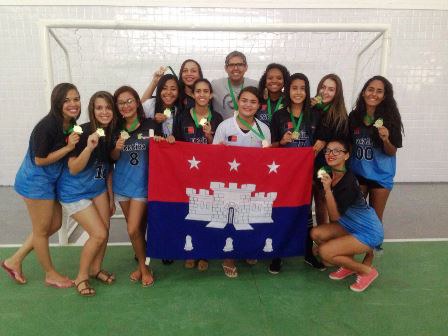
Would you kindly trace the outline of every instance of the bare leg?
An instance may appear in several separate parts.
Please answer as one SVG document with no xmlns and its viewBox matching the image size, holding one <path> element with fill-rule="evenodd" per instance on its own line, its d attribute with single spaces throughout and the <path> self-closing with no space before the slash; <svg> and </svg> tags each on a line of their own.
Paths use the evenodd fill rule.
<svg viewBox="0 0 448 336">
<path fill-rule="evenodd" d="M 351 235 L 347 235 L 330 240 L 320 246 L 319 249 L 320 254 L 323 259 L 328 262 L 351 270 L 361 275 L 366 275 L 371 271 L 371 267 L 359 262 L 354 259 L 354 255 L 365 253 L 372 249 L 368 246 L 363 244 Z"/>
<path fill-rule="evenodd" d="M 57 212 L 55 217 L 53 212 L 60 210 L 60 206 L 53 200 L 37 200 L 24 198 L 31 220 L 33 228 L 32 239 L 32 246 L 36 253 L 38 259 L 45 273 L 45 278 L 47 282 L 67 282 L 67 277 L 61 275 L 55 270 L 50 257 L 48 240 L 52 231 L 53 223 L 53 217 L 56 222 L 60 218 Z"/>
<path fill-rule="evenodd" d="M 101 219 L 102 224 L 105 229 L 107 234 L 105 240 L 97 254 L 94 259 L 91 265 L 91 269 L 90 276 L 96 276 L 102 267 L 101 267 L 104 257 L 106 251 L 109 233 L 110 223 L 110 216 L 109 201 L 107 193 L 105 192 L 92 200 L 95 207 Z"/>
<path fill-rule="evenodd" d="M 93 204 L 83 210 L 78 212 L 72 216 L 83 228 L 88 233 L 89 237 L 84 246 L 81 253 L 79 272 L 75 280 L 75 284 L 78 284 L 83 281 L 88 279 L 90 267 L 95 257 L 98 253 L 107 239 L 107 231 L 100 215 Z"/>
<path fill-rule="evenodd" d="M 141 280 L 143 286 L 147 286 L 153 283 L 153 277 L 151 272 L 145 264 L 146 255 L 145 250 L 145 241 L 141 226 L 147 203 L 131 199 L 130 201 L 120 202 L 124 215 L 126 217 L 128 233 L 136 255 L 138 259 L 138 269 L 131 274 L 131 279 Z"/>
</svg>

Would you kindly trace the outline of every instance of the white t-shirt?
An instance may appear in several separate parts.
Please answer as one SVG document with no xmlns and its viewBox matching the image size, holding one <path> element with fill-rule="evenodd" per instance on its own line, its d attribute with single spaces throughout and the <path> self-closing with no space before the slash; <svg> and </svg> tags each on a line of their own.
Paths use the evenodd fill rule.
<svg viewBox="0 0 448 336">
<path fill-rule="evenodd" d="M 228 85 L 228 77 L 214 80 L 211 82 L 213 90 L 213 107 L 214 111 L 220 113 L 223 117 L 224 120 L 231 118 L 233 115 L 233 111 L 235 110 Z M 258 83 L 254 80 L 249 78 L 244 78 L 243 87 L 252 86 L 258 87 Z M 233 92 L 236 100 L 238 99 L 238 96 L 241 90 L 241 85 L 237 86 L 236 87 L 232 85 Z"/>
<path fill-rule="evenodd" d="M 251 147 L 262 147 L 262 141 L 254 132 L 250 131 L 246 133 L 242 131 L 237 123 L 235 115 L 233 118 L 227 119 L 222 122 L 218 127 L 214 135 L 213 144 L 223 144 L 232 146 Z M 251 125 L 258 133 L 260 128 L 267 141 L 270 146 L 271 142 L 271 137 L 269 128 L 262 122 L 255 118 L 255 122 Z M 259 129 L 257 126 L 258 123 Z"/>
<path fill-rule="evenodd" d="M 146 118 L 150 118 L 154 119 L 155 113 L 155 104 L 156 100 L 155 98 L 151 98 L 142 103 L 142 104 L 144 112 Z M 174 117 L 174 113 L 172 113 L 170 117 L 165 120 L 162 125 L 162 127 L 163 133 L 165 137 L 172 135 L 173 121 Z M 175 111 L 177 112 L 177 107 Z"/>
</svg>

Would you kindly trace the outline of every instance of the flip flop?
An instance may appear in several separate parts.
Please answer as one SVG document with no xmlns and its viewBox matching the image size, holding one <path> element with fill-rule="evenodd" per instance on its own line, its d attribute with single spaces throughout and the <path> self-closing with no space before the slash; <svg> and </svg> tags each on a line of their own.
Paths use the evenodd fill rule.
<svg viewBox="0 0 448 336">
<path fill-rule="evenodd" d="M 6 265 L 5 261 L 2 261 L 1 266 L 7 273 L 8 275 L 15 283 L 20 284 L 24 284 L 27 282 L 22 273 L 16 271 Z"/>
<path fill-rule="evenodd" d="M 46 286 L 55 288 L 62 289 L 73 287 L 73 281 L 69 279 L 68 279 L 64 281 L 53 281 L 45 280 L 45 284 Z"/>
<path fill-rule="evenodd" d="M 238 274 L 236 266 L 232 267 L 222 264 L 222 265 L 224 272 L 225 275 L 230 278 L 234 278 L 238 277 Z"/>
</svg>

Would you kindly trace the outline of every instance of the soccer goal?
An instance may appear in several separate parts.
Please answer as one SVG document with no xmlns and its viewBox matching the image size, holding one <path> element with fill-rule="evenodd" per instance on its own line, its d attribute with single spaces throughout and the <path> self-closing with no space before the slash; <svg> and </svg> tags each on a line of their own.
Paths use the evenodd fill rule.
<svg viewBox="0 0 448 336">
<path fill-rule="evenodd" d="M 366 79 L 377 74 L 386 75 L 388 63 L 390 40 L 390 26 L 385 24 L 327 24 L 323 23 L 307 24 L 268 24 L 260 25 L 179 23 L 157 24 L 129 21 L 41 20 L 39 24 L 42 48 L 42 59 L 47 85 L 48 98 L 55 84 L 65 81 L 76 83 L 83 98 L 84 111 L 90 95 L 99 90 L 107 90 L 111 92 L 123 84 L 128 84 L 142 92 L 151 79 L 153 72 L 162 65 L 170 65 L 177 73 L 183 60 L 190 58 L 196 59 L 201 65 L 205 78 L 212 79 L 224 76 L 224 58 L 232 50 L 242 51 L 248 58 L 249 69 L 247 74 L 249 78 L 259 79 L 267 65 L 272 62 L 284 64 L 291 73 L 304 72 L 310 79 L 312 96 L 320 78 L 327 73 L 337 73 L 343 82 L 347 107 L 349 110 Z M 59 234 L 61 244 L 66 244 L 75 227 L 73 221 L 66 221 Z"/>
</svg>

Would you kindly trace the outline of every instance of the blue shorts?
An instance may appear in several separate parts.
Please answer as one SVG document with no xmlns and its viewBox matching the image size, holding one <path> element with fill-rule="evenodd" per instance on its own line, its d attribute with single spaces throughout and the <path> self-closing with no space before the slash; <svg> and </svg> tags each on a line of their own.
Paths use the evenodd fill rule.
<svg viewBox="0 0 448 336">
<path fill-rule="evenodd" d="M 338 222 L 353 236 L 362 243 L 372 248 L 379 246 L 383 242 L 384 236 L 384 232 L 382 224 L 377 215 L 374 209 L 367 205 L 361 206 L 352 206 L 348 208 L 344 214 L 339 218 Z"/>
</svg>

